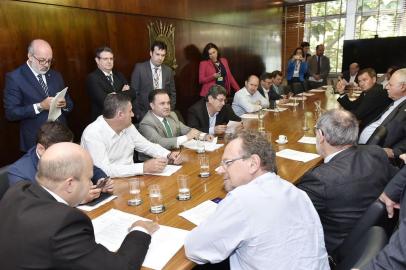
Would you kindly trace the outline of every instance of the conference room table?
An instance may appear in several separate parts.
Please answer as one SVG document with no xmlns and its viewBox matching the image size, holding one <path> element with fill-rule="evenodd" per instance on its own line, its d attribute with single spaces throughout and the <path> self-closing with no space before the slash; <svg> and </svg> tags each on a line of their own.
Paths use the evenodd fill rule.
<svg viewBox="0 0 406 270">
<path fill-rule="evenodd" d="M 95 218 L 113 208 L 149 219 L 164 225 L 192 231 L 195 225 L 177 214 L 194 207 L 207 200 L 211 200 L 215 198 L 222 198 L 226 196 L 221 175 L 216 174 L 215 170 L 219 165 L 224 147 L 212 152 L 205 153 L 210 159 L 210 176 L 202 179 L 199 175 L 200 166 L 198 158 L 201 154 L 189 149 L 182 149 L 182 154 L 185 159 L 181 169 L 169 177 L 146 175 L 115 179 L 114 188 L 114 193 L 118 198 L 92 211 L 87 213 L 91 218 Z M 321 107 L 326 110 L 337 107 L 336 96 L 328 91 L 324 91 L 307 97 L 305 101 L 299 100 L 296 107 L 279 105 L 280 109 L 286 106 L 287 110 L 279 112 L 266 112 L 264 119 L 266 131 L 271 133 L 273 146 L 276 152 L 285 149 L 290 149 L 307 152 L 316 153 L 315 144 L 305 144 L 296 142 L 304 135 L 314 136 L 313 128 L 316 120 L 315 107 L 314 101 L 320 101 Z M 295 184 L 305 172 L 322 162 L 322 158 L 317 158 L 305 163 L 297 161 L 276 157 L 278 173 L 282 178 Z M 159 184 L 162 192 L 166 211 L 159 214 L 152 214 L 149 210 L 148 186 L 152 184 Z M 141 195 L 143 202 L 140 206 L 130 206 L 126 203 L 130 197 L 128 180 L 136 177 L 141 180 Z M 163 269 L 191 269 L 196 265 L 186 258 L 183 246 Z M 177 178 L 181 174 L 188 174 L 191 194 L 191 199 L 187 201 L 178 201 L 176 197 L 178 193 Z M 243 119 L 243 128 L 258 130 L 258 119 Z M 275 142 L 279 135 L 285 135 L 289 141 L 285 144 L 279 144 Z M 308 131 L 303 130 L 305 114 L 307 117 Z"/>
</svg>

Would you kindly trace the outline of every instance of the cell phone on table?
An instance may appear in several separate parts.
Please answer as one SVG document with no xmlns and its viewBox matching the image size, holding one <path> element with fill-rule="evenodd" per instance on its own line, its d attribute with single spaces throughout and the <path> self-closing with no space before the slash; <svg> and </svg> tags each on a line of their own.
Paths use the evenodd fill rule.
<svg viewBox="0 0 406 270">
<path fill-rule="evenodd" d="M 110 178 L 108 175 L 106 178 L 102 179 L 97 183 L 96 188 L 100 188 L 100 189 L 104 188 L 107 182 L 108 182 Z"/>
</svg>

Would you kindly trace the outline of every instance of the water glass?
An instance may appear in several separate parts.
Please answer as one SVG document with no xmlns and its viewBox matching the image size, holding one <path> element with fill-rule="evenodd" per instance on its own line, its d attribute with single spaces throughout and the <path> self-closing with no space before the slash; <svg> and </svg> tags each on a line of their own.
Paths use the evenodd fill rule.
<svg viewBox="0 0 406 270">
<path fill-rule="evenodd" d="M 128 205 L 133 206 L 137 206 L 141 204 L 142 203 L 141 194 L 141 184 L 140 179 L 136 178 L 129 180 L 129 193 L 133 196 L 132 198 L 128 200 Z"/>
<path fill-rule="evenodd" d="M 189 177 L 186 175 L 180 175 L 177 177 L 178 189 L 178 194 L 177 199 L 181 201 L 189 200 L 191 197 L 191 195 L 189 185 Z"/>
<path fill-rule="evenodd" d="M 165 208 L 163 204 L 163 200 L 160 188 L 160 186 L 156 184 L 154 184 L 149 186 L 149 191 L 150 205 L 150 209 L 151 213 L 157 214 L 165 211 Z"/>
<path fill-rule="evenodd" d="M 200 172 L 200 177 L 205 178 L 209 177 L 210 175 L 209 157 L 206 155 L 201 155 L 200 157 L 199 155 Z"/>
</svg>

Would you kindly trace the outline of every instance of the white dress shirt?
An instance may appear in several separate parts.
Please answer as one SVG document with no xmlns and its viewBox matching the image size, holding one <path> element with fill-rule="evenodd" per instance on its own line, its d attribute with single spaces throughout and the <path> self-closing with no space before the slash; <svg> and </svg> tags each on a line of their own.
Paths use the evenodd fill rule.
<svg viewBox="0 0 406 270">
<path fill-rule="evenodd" d="M 264 97 L 257 91 L 252 95 L 248 92 L 248 90 L 244 87 L 235 93 L 232 105 L 232 108 L 237 116 L 240 116 L 246 113 L 250 113 L 259 111 L 262 108 L 268 108 L 269 106 L 269 100 Z M 261 104 L 259 106 L 257 102 Z"/>
<path fill-rule="evenodd" d="M 230 270 L 241 269 L 263 269 L 284 270 L 288 269 L 303 270 L 319 270 L 330 269 L 327 258 L 327 253 L 325 248 L 323 231 L 319 217 L 312 203 L 307 194 L 273 173 L 265 173 L 245 185 L 240 186 L 231 191 L 219 204 L 217 210 L 197 227 L 188 234 L 185 240 L 185 252 L 187 257 L 198 264 L 209 263 L 218 263 L 230 256 Z"/>
<path fill-rule="evenodd" d="M 142 136 L 132 124 L 127 128 L 118 134 L 112 129 L 104 119 L 103 116 L 99 116 L 94 122 L 87 126 L 82 135 L 81 140 L 81 146 L 88 150 L 93 159 L 94 165 L 100 168 L 108 175 L 112 177 L 122 177 L 143 174 L 143 163 L 134 163 L 133 160 L 134 149 L 139 152 L 144 153 L 155 158 L 160 157 L 166 158 L 170 151 L 157 144 L 152 143 Z"/>
<path fill-rule="evenodd" d="M 208 111 L 210 110 L 207 109 L 207 105 L 206 104 L 207 114 L 208 112 L 209 124 L 209 134 L 213 135 L 215 134 L 215 130 L 213 129 L 215 129 L 216 119 L 219 112 L 214 113 L 212 117 Z"/>
<path fill-rule="evenodd" d="M 151 61 L 150 60 L 150 64 L 152 73 L 152 78 L 154 78 L 155 70 L 155 68 L 158 68 L 157 72 L 159 77 L 159 87 L 156 89 L 162 89 L 162 66 L 157 66 L 153 65 Z"/>
</svg>

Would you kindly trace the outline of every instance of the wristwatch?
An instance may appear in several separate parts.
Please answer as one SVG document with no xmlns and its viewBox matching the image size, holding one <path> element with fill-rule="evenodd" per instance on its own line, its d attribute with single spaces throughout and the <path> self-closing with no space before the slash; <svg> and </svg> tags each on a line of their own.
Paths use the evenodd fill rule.
<svg viewBox="0 0 406 270">
<path fill-rule="evenodd" d="M 38 103 L 37 102 L 36 107 L 39 112 L 42 112 L 43 110 L 43 109 L 40 103 Z"/>
</svg>

